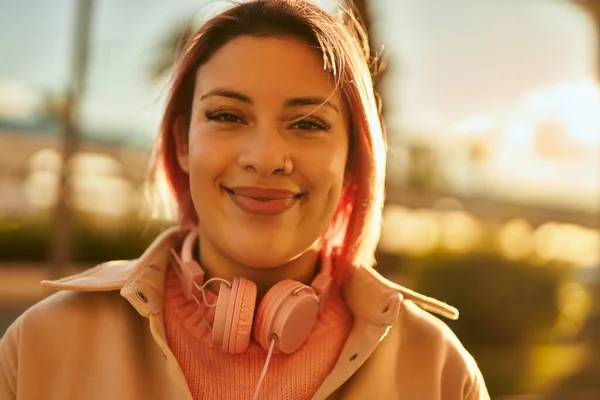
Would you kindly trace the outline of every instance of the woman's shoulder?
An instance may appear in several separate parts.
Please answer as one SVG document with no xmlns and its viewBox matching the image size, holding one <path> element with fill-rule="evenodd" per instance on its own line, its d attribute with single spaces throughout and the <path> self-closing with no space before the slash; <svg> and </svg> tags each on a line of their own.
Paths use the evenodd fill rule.
<svg viewBox="0 0 600 400">
<path fill-rule="evenodd" d="M 405 299 L 400 310 L 397 322 L 390 333 L 398 343 L 396 360 L 399 370 L 410 376 L 409 371 L 416 376 L 429 376 L 431 381 L 426 384 L 440 385 L 440 391 L 448 393 L 462 393 L 464 399 L 489 399 L 485 383 L 477 362 L 457 336 L 444 320 L 420 307 L 413 301 Z"/>
<path fill-rule="evenodd" d="M 80 391 L 90 386 L 77 386 L 78 378 L 88 383 L 87 378 L 93 374 L 102 374 L 101 365 L 111 365 L 111 369 L 105 372 L 112 378 L 126 380 L 130 360 L 145 358 L 148 353 L 154 354 L 153 361 L 164 361 L 157 347 L 151 345 L 151 336 L 147 320 L 131 301 L 127 287 L 138 271 L 130 262 L 111 262 L 69 277 L 49 282 L 45 286 L 56 290 L 28 309 L 11 324 L 0 341 L 0 399 L 3 393 L 16 393 L 19 386 L 24 393 L 36 392 L 28 398 L 40 398 L 34 387 L 41 382 L 62 382 L 69 377 L 69 390 L 76 386 Z M 63 398 L 61 392 L 51 398 Z M 130 387 L 126 383 L 122 390 Z M 140 299 L 139 304 L 146 304 Z"/>
<path fill-rule="evenodd" d="M 127 311 L 126 301 L 119 295 L 119 291 L 103 291 L 99 292 L 60 290 L 49 295 L 30 307 L 18 317 L 8 329 L 5 335 L 17 334 L 22 338 L 46 336 L 56 333 L 60 335 L 55 339 L 64 338 L 71 332 L 79 330 L 86 325 L 96 325 L 102 322 L 107 315 L 114 316 Z"/>
<path fill-rule="evenodd" d="M 132 315 L 141 314 L 146 316 L 160 306 L 158 299 L 156 287 L 161 285 L 169 256 L 169 250 L 173 245 L 178 232 L 178 228 L 169 228 L 159 235 L 138 259 L 109 261 L 61 279 L 42 281 L 42 286 L 54 292 L 26 310 L 11 326 L 5 336 L 16 330 L 38 330 L 42 332 L 58 325 L 67 332 L 81 329 L 87 325 L 103 326 L 110 321 L 106 326 L 113 326 L 120 320 L 129 321 Z"/>
<path fill-rule="evenodd" d="M 347 300 L 355 315 L 376 325 L 386 325 L 388 329 L 371 357 L 372 361 L 367 369 L 373 369 L 374 376 L 384 372 L 378 370 L 394 364 L 397 371 L 395 383 L 403 392 L 412 393 L 418 398 L 428 398 L 422 393 L 423 388 L 435 388 L 448 393 L 473 393 L 463 398 L 475 399 L 486 398 L 487 393 L 481 373 L 474 359 L 443 318 L 458 319 L 458 310 L 440 301 L 416 292 L 387 280 L 372 269 L 366 268 L 357 274 L 346 291 Z"/>
<path fill-rule="evenodd" d="M 436 360 L 443 364 L 448 364 L 471 370 L 476 366 L 472 357 L 458 337 L 445 321 L 439 317 L 427 311 L 414 301 L 405 299 L 399 313 L 397 323 L 397 332 L 408 345 L 419 353 L 421 357 L 431 357 L 432 360 Z"/>
<path fill-rule="evenodd" d="M 393 331 L 398 331 L 404 341 L 409 342 L 412 347 L 417 347 L 421 344 L 430 350 L 442 347 L 453 349 L 466 356 L 468 355 L 460 341 L 444 319 L 455 320 L 459 319 L 459 311 L 452 306 L 434 298 L 430 297 L 388 280 L 372 269 L 365 268 L 357 278 L 360 282 L 354 290 L 353 299 L 360 299 L 359 303 L 363 310 L 368 307 L 385 310 L 389 309 L 388 318 L 394 320 L 390 325 Z M 372 307 L 373 303 L 379 303 L 379 307 Z"/>
<path fill-rule="evenodd" d="M 119 315 L 126 317 L 131 314 L 132 309 L 120 293 L 120 289 L 123 285 L 125 275 L 130 262 L 122 261 L 102 264 L 74 275 L 53 281 L 43 281 L 42 285 L 53 292 L 25 310 L 6 331 L 4 340 L 13 335 L 23 338 L 39 339 L 43 336 L 51 336 L 54 332 L 60 335 L 54 339 L 66 338 L 70 332 L 80 331 L 86 326 L 96 325 L 106 323 L 108 319 L 117 322 Z M 105 277 L 102 283 L 98 278 L 99 274 Z"/>
</svg>

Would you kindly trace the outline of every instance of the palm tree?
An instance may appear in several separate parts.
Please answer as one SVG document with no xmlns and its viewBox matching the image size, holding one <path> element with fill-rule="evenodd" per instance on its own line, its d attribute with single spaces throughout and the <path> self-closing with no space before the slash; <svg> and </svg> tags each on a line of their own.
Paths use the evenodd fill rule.
<svg viewBox="0 0 600 400">
<path fill-rule="evenodd" d="M 373 25 L 372 11 L 371 2 L 368 0 L 346 0 L 345 4 L 349 9 L 353 10 L 355 15 L 363 26 L 368 36 L 368 42 L 370 50 L 371 65 L 374 81 L 375 88 L 377 93 L 381 93 L 381 85 L 386 69 L 386 61 L 381 53 L 382 47 L 379 43 L 374 32 Z"/>
<path fill-rule="evenodd" d="M 174 63 L 182 50 L 184 45 L 193 33 L 195 29 L 194 23 L 188 19 L 175 24 L 174 25 L 172 30 L 168 32 L 158 46 L 156 56 L 150 68 L 150 72 L 152 79 L 159 80 L 170 74 Z"/>
<path fill-rule="evenodd" d="M 84 91 L 88 57 L 91 25 L 93 8 L 93 0 L 79 0 L 76 6 L 75 27 L 72 52 L 70 82 L 63 100 L 57 110 L 62 128 L 62 165 L 60 177 L 57 202 L 52 220 L 52 231 L 49 256 L 50 262 L 50 276 L 59 277 L 62 273 L 65 266 L 72 262 L 73 250 L 74 215 L 72 211 L 70 161 L 79 150 L 80 145 L 78 116 L 79 108 Z"/>
</svg>

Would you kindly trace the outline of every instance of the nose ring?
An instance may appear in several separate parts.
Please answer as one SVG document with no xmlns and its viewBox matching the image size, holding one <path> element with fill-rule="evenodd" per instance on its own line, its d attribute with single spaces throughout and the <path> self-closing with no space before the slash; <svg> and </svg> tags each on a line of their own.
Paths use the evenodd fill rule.
<svg viewBox="0 0 600 400">
<path fill-rule="evenodd" d="M 281 169 L 284 174 L 288 174 L 292 172 L 291 170 L 291 166 L 288 166 L 288 159 L 289 158 L 285 157 L 283 163 L 283 165 Z"/>
</svg>

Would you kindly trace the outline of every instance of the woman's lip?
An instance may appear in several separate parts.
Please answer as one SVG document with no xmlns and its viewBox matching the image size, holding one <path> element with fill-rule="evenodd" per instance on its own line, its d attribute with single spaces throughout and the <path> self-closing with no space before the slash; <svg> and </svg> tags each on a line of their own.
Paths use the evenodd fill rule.
<svg viewBox="0 0 600 400">
<path fill-rule="evenodd" d="M 274 188 L 268 188 L 245 186 L 232 187 L 224 186 L 225 189 L 237 195 L 261 200 L 281 200 L 293 198 L 303 194 L 300 192 L 296 192 L 284 189 Z"/>
<path fill-rule="evenodd" d="M 303 196 L 292 192 L 279 190 L 267 192 L 263 189 L 257 191 L 251 190 L 238 192 L 226 187 L 225 191 L 235 204 L 242 210 L 248 213 L 256 215 L 272 216 L 281 214 L 295 206 Z M 253 196 L 247 196 L 247 194 L 253 194 Z"/>
</svg>

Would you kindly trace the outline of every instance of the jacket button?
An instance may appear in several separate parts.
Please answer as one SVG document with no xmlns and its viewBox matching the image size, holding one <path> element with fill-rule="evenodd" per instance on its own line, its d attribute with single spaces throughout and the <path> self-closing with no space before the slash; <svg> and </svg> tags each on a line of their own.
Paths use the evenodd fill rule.
<svg viewBox="0 0 600 400">
<path fill-rule="evenodd" d="M 142 303 L 147 303 L 148 301 L 148 300 L 144 293 L 138 291 L 137 290 L 136 295 L 140 301 L 144 302 Z"/>
</svg>

